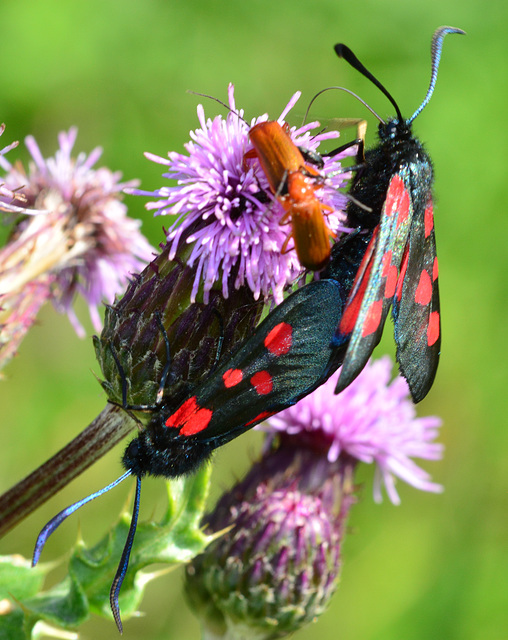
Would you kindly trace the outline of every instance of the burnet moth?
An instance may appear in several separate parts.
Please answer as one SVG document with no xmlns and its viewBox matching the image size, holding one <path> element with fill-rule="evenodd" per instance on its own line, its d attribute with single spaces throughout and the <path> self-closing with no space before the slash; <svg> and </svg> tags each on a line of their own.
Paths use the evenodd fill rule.
<svg viewBox="0 0 508 640">
<path fill-rule="evenodd" d="M 323 268 L 329 260 L 331 249 L 330 239 L 336 235 L 328 228 L 324 213 L 333 209 L 320 201 L 315 193 L 323 179 L 304 157 L 302 150 L 295 145 L 290 136 L 287 129 L 274 120 L 256 124 L 249 130 L 249 136 L 254 148 L 245 154 L 246 157 L 257 157 L 270 185 L 272 192 L 287 212 L 281 219 L 280 224 L 291 222 L 292 230 L 282 247 L 281 252 L 285 253 L 292 237 L 300 264 L 307 269 L 317 271 Z M 318 164 L 323 161 L 317 155 L 309 160 Z"/>
<path fill-rule="evenodd" d="M 425 99 L 409 119 L 404 119 L 396 102 L 382 84 L 365 68 L 348 47 L 342 44 L 335 45 L 335 52 L 377 86 L 389 99 L 396 111 L 396 117 L 385 122 L 379 118 L 379 145 L 366 152 L 362 167 L 357 172 L 350 191 L 354 199 L 348 205 L 348 225 L 370 231 L 352 239 L 347 250 L 359 256 L 364 252 L 334 339 L 336 346 L 348 345 L 335 393 L 346 388 L 362 370 L 380 339 L 388 312 L 392 306 L 397 357 L 402 375 L 407 379 L 414 402 L 419 402 L 425 397 L 433 384 L 439 360 L 441 335 L 438 284 L 438 268 L 433 217 L 433 169 L 431 160 L 420 141 L 412 135 L 411 124 L 428 103 L 434 91 L 444 36 L 451 33 L 465 34 L 461 29 L 445 26 L 437 29 L 433 36 L 431 47 L 431 80 Z M 370 215 L 355 204 L 355 199 L 371 208 Z M 328 275 L 333 276 L 334 264 Z"/>
<path fill-rule="evenodd" d="M 162 401 L 154 406 L 140 407 L 153 412 L 149 424 L 127 447 L 122 460 L 126 472 L 111 484 L 68 507 L 53 518 L 42 530 L 35 545 L 33 565 L 37 563 L 48 538 L 65 519 L 83 505 L 110 490 L 131 475 L 136 476 L 136 492 L 130 528 L 118 569 L 111 588 L 110 601 L 114 618 L 120 633 L 122 629 L 118 597 L 126 573 L 137 524 L 140 500 L 141 479 L 147 474 L 171 479 L 193 472 L 209 457 L 213 450 L 243 433 L 271 415 L 297 402 L 322 382 L 322 377 L 336 351 L 331 342 L 342 313 L 342 297 L 337 281 L 326 279 L 310 283 L 293 293 L 274 309 L 236 351 L 213 371 L 206 380 L 190 392 L 186 400 L 175 410 L 170 410 Z M 165 382 L 164 372 L 157 398 L 162 399 Z M 126 405 L 126 387 L 124 383 L 124 402 L 126 410 L 139 410 L 140 406 L 132 407 Z M 168 360 L 170 350 L 162 324 Z"/>
</svg>

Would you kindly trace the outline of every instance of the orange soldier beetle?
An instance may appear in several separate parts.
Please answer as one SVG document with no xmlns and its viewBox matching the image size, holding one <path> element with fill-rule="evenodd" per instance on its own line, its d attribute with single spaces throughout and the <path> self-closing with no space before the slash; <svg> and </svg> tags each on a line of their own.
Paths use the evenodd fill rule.
<svg viewBox="0 0 508 640">
<path fill-rule="evenodd" d="M 327 263 L 331 253 L 330 239 L 336 238 L 335 233 L 327 226 L 324 211 L 332 211 L 331 207 L 325 205 L 316 197 L 315 193 L 323 179 L 316 169 L 307 163 L 303 153 L 294 143 L 289 134 L 289 127 L 280 125 L 277 121 L 268 121 L 257 124 L 250 129 L 249 136 L 254 148 L 245 154 L 246 158 L 257 157 L 270 185 L 271 190 L 286 211 L 280 222 L 281 226 L 291 221 L 292 230 L 282 246 L 282 253 L 286 253 L 289 240 L 293 238 L 298 258 L 302 266 L 311 270 L 321 270 Z M 308 153 L 307 158 L 319 165 L 322 161 L 320 156 Z"/>
</svg>

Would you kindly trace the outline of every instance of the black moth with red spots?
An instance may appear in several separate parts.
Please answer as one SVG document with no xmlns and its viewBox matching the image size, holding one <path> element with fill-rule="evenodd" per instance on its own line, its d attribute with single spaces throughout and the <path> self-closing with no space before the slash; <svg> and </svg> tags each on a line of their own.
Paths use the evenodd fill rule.
<svg viewBox="0 0 508 640">
<path fill-rule="evenodd" d="M 145 408 L 152 411 L 152 417 L 147 427 L 128 445 L 122 460 L 126 473 L 106 487 L 69 506 L 54 517 L 40 532 L 34 549 L 33 566 L 37 563 L 48 538 L 64 520 L 79 508 L 117 485 L 132 474 L 136 477 L 136 491 L 131 524 L 117 572 L 112 584 L 110 595 L 111 608 L 118 628 L 122 632 L 119 603 L 119 594 L 127 569 L 137 524 L 140 502 L 141 480 L 146 474 L 174 478 L 193 472 L 209 457 L 213 450 L 238 436 L 271 415 L 295 403 L 322 383 L 324 372 L 329 371 L 340 350 L 333 346 L 333 336 L 342 314 L 342 293 L 337 282 L 329 279 L 312 282 L 293 293 L 272 311 L 235 353 L 190 392 L 189 397 L 174 411 L 162 404 Z"/>
<path fill-rule="evenodd" d="M 364 165 L 358 172 L 350 192 L 356 200 L 372 209 L 372 213 L 367 213 L 352 201 L 348 205 L 349 225 L 369 231 L 352 239 L 347 251 L 357 256 L 364 254 L 355 277 L 335 339 L 336 346 L 348 345 L 336 391 L 340 392 L 350 384 L 362 370 L 375 347 L 380 341 L 388 311 L 392 307 L 398 360 L 401 372 L 407 380 L 414 401 L 418 402 L 424 398 L 433 384 L 438 364 L 441 339 L 437 264 L 432 195 L 433 173 L 432 163 L 419 140 L 412 135 L 411 124 L 428 102 L 434 89 L 443 40 L 447 33 L 465 33 L 453 27 L 441 27 L 434 34 L 432 41 L 432 67 L 431 82 L 425 100 L 410 119 L 404 120 L 396 103 L 388 92 L 344 45 L 336 45 L 335 52 L 377 85 L 390 100 L 396 109 L 397 117 L 379 125 L 379 145 L 365 153 Z M 326 275 L 333 278 L 336 266 L 332 263 Z M 339 255 L 342 273 L 344 269 L 344 257 Z"/>
<path fill-rule="evenodd" d="M 295 292 L 273 310 L 243 345 L 203 383 L 196 388 L 191 396 L 175 411 L 170 412 L 162 407 L 156 412 L 148 426 L 128 446 L 123 458 L 124 467 L 138 477 L 148 474 L 170 478 L 177 477 L 195 470 L 214 450 L 275 413 L 295 403 L 317 386 L 334 353 L 332 338 L 341 316 L 341 296 L 337 283 L 329 279 L 308 284 Z"/>
</svg>

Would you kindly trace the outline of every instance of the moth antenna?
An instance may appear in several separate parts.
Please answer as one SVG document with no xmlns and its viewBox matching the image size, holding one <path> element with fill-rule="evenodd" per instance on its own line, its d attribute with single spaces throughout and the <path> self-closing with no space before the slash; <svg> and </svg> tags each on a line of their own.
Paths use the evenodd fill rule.
<svg viewBox="0 0 508 640">
<path fill-rule="evenodd" d="M 388 91 L 381 83 L 378 79 L 374 77 L 358 59 L 352 51 L 345 44 L 336 44 L 334 49 L 338 57 L 342 58 L 363 75 L 372 82 L 375 86 L 379 88 L 382 92 L 389 100 L 395 108 L 398 120 L 402 123 L 403 119 L 400 110 L 395 100 Z"/>
<path fill-rule="evenodd" d="M 120 591 L 126 574 L 137 526 L 140 503 L 141 479 L 138 475 L 136 479 L 136 490 L 131 523 L 118 568 L 113 581 L 110 592 L 110 603 L 114 619 L 120 634 L 123 634 L 123 626 L 121 620 L 118 600 Z"/>
<path fill-rule="evenodd" d="M 309 104 L 304 117 L 302 124 L 305 124 L 310 110 L 312 105 L 317 98 L 318 97 L 325 92 L 331 90 L 340 90 L 345 92 L 351 95 L 355 98 L 367 108 L 378 120 L 381 124 L 386 124 L 382 118 L 375 112 L 373 108 L 368 105 L 363 99 L 356 94 L 350 90 L 344 87 L 335 86 L 331 86 L 324 89 L 318 92 L 312 99 Z"/>
<path fill-rule="evenodd" d="M 62 524 L 64 520 L 85 504 L 111 490 L 132 474 L 129 470 L 109 485 L 69 506 L 52 518 L 44 527 L 39 534 L 35 546 L 32 561 L 32 567 L 37 564 L 44 547 L 50 535 Z"/>
<path fill-rule="evenodd" d="M 235 115 L 244 122 L 250 128 L 251 125 L 240 115 L 238 111 L 234 111 L 231 107 L 216 97 L 201 93 L 189 90 L 187 92 L 198 96 L 207 98 L 215 101 L 227 109 L 227 110 Z"/>
<path fill-rule="evenodd" d="M 429 102 L 432 96 L 435 87 L 444 39 L 447 34 L 453 33 L 466 35 L 466 32 L 460 29 L 448 26 L 442 26 L 437 29 L 434 34 L 431 43 L 431 77 L 429 87 L 425 98 L 421 104 L 409 120 L 407 120 L 407 124 L 411 124 L 426 106 Z"/>
</svg>

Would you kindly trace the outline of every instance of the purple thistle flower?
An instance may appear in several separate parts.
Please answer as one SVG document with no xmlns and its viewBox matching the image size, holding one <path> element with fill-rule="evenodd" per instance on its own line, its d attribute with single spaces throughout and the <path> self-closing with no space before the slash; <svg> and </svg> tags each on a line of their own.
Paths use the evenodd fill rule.
<svg viewBox="0 0 508 640">
<path fill-rule="evenodd" d="M 349 511 L 355 500 L 352 478 L 354 463 L 349 459 L 328 463 L 319 452 L 282 446 L 268 452 L 252 467 L 247 476 L 220 499 L 213 512 L 205 520 L 208 534 L 219 534 L 202 554 L 193 559 L 186 569 L 186 591 L 191 606 L 200 619 L 204 637 L 270 639 L 283 637 L 314 621 L 325 611 L 336 588 L 340 572 L 342 543 Z"/>
<path fill-rule="evenodd" d="M 366 463 L 376 463 L 376 475 L 374 487 L 374 499 L 379 502 L 382 498 L 381 490 L 383 483 L 391 502 L 399 505 L 400 499 L 395 487 L 395 475 L 418 489 L 433 492 L 442 492 L 442 486 L 431 482 L 429 475 L 410 458 L 415 457 L 435 461 L 442 457 L 443 445 L 433 442 L 437 435 L 441 420 L 436 417 L 417 418 L 414 405 L 409 398 L 409 391 L 405 379 L 399 376 L 390 383 L 392 364 L 390 358 L 386 357 L 369 364 L 352 384 L 338 395 L 334 394 L 338 373 L 311 394 L 295 405 L 270 418 L 263 428 L 268 431 L 287 434 L 293 442 L 300 440 L 309 446 L 326 451 L 328 462 L 334 462 L 344 455 Z"/>
<path fill-rule="evenodd" d="M 25 199 L 22 194 L 14 192 L 7 188 L 3 182 L 0 182 L 0 210 L 12 213 L 16 213 L 23 212 L 23 208 L 15 205 L 13 201 L 25 202 Z M 15 141 L 0 150 L 0 167 L 7 169 L 10 165 L 7 160 L 3 158 L 4 155 L 14 148 L 18 146 L 19 142 Z M 5 130 L 5 124 L 0 124 L 0 137 Z"/>
<path fill-rule="evenodd" d="M 381 481 L 385 484 L 390 500 L 400 502 L 394 483 L 394 475 L 421 489 L 432 491 L 442 490 L 410 458 L 415 456 L 427 459 L 441 458 L 442 446 L 433 442 L 440 424 L 436 417 L 416 418 L 406 381 L 400 377 L 390 383 L 392 365 L 388 357 L 368 365 L 353 383 L 339 395 L 335 396 L 336 376 L 294 406 L 270 418 L 266 430 L 272 434 L 260 460 L 254 464 L 246 477 L 222 497 L 206 521 L 209 534 L 224 532 L 187 566 L 186 587 L 189 600 L 209 637 L 275 638 L 284 636 L 315 620 L 325 609 L 336 587 L 341 566 L 341 554 L 348 514 L 355 501 L 354 473 L 358 462 L 377 462 L 376 499 L 381 498 Z"/>
<path fill-rule="evenodd" d="M 116 294 L 122 291 L 131 273 L 139 271 L 152 256 L 152 248 L 139 231 L 140 222 L 127 217 L 127 208 L 120 200 L 123 188 L 137 182 L 121 183 L 120 174 L 105 168 L 93 169 L 102 152 L 98 147 L 88 155 L 81 153 L 74 159 L 71 154 L 77 135 L 77 128 L 59 134 L 59 148 L 54 157 L 45 159 L 34 139 L 28 136 L 25 143 L 33 158 L 27 174 L 18 164 L 14 166 L 1 157 L 1 165 L 6 171 L 4 187 L 24 198 L 23 208 L 17 209 L 27 215 L 18 216 L 8 244 L 0 251 L 0 349 L 2 362 L 14 353 L 22 337 L 35 318 L 28 310 L 35 313 L 45 299 L 51 299 L 58 310 L 67 313 L 78 335 L 84 336 L 84 330 L 74 314 L 72 304 L 76 294 L 82 294 L 88 303 L 93 324 L 96 330 L 102 328 L 97 306 L 104 301 L 112 303 Z M 37 290 L 37 304 L 27 298 Z M 21 318 L 17 312 L 22 308 L 27 312 Z"/>
<path fill-rule="evenodd" d="M 205 118 L 203 106 L 199 105 L 197 110 L 200 128 L 190 133 L 191 141 L 184 146 L 188 155 L 170 151 L 168 160 L 146 152 L 146 158 L 168 167 L 163 177 L 178 181 L 177 186 L 165 186 L 152 192 L 128 188 L 130 194 L 157 197 L 156 201 L 146 204 L 147 209 L 156 211 L 156 215 L 174 214 L 177 218 L 167 233 L 171 245 L 170 260 L 175 255 L 183 234 L 188 233 L 185 242 L 193 245 L 186 263 L 190 266 L 198 263 L 191 297 L 193 301 L 203 280 L 205 302 L 215 282 L 221 282 L 224 298 L 230 294 L 232 285 L 236 289 L 246 283 L 253 292 L 255 299 L 272 296 L 277 303 L 283 299 L 283 290 L 303 274 L 295 250 L 281 255 L 281 248 L 290 231 L 290 225 L 279 225 L 285 210 L 271 192 L 268 182 L 257 160 L 246 162 L 243 155 L 252 148 L 248 134 L 254 124 L 268 120 L 267 114 L 252 120 L 250 126 L 243 118 L 243 110 L 236 110 L 233 84 L 228 91 L 230 111 L 226 117 Z M 327 217 L 328 226 L 334 232 L 346 231 L 344 209 L 347 199 L 336 190 L 344 187 L 349 176 L 341 167 L 340 159 L 355 152 L 354 147 L 345 153 L 324 160 L 323 176 L 328 176 L 322 189 L 316 192 L 321 201 L 334 209 Z M 290 134 L 296 145 L 315 151 L 323 140 L 339 137 L 336 131 L 313 135 L 309 132 L 319 123 L 311 123 L 299 128 L 292 128 Z M 297 92 L 278 119 L 280 125 L 299 97 Z"/>
</svg>

